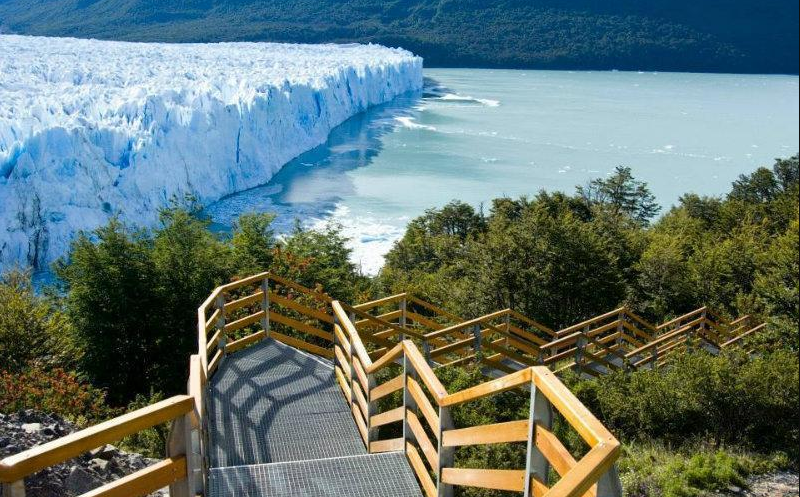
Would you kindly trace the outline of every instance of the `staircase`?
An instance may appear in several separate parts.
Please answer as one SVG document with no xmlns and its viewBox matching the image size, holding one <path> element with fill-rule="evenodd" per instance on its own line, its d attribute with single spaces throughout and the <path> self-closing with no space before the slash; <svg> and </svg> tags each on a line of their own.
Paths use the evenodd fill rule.
<svg viewBox="0 0 800 497">
<path fill-rule="evenodd" d="M 466 320 L 405 292 L 354 306 L 334 301 L 327 294 L 265 272 L 218 287 L 198 309 L 198 353 L 190 357 L 187 395 L 178 395 L 0 461 L 2 497 L 24 497 L 26 476 L 164 422 L 171 425 L 165 460 L 85 494 L 81 497 L 143 496 L 169 485 L 173 497 L 272 496 L 452 497 L 455 487 L 479 487 L 537 497 L 619 497 L 622 491 L 615 467 L 620 444 L 555 376 L 569 369 L 589 378 L 618 371 L 668 367 L 681 350 L 700 349 L 713 353 L 748 344 L 748 338 L 765 327 L 746 316 L 727 323 L 705 307 L 655 326 L 624 307 L 557 331 L 509 308 Z M 515 389 L 528 399 L 528 418 L 478 426 L 454 426 L 452 410 Z M 459 468 L 456 448 L 500 443 L 525 446 L 524 469 Z M 480 367 L 488 381 L 457 392 L 447 392 L 435 370 L 471 364 Z M 565 448 L 552 429 L 556 417 L 569 425 L 585 443 L 580 459 Z"/>
</svg>

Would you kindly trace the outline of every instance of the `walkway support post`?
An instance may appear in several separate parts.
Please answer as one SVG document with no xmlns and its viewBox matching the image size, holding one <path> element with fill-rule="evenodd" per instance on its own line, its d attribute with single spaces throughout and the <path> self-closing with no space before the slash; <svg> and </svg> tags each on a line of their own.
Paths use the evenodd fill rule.
<svg viewBox="0 0 800 497">
<path fill-rule="evenodd" d="M 261 284 L 261 290 L 263 293 L 261 304 L 262 311 L 264 312 L 264 316 L 261 321 L 261 325 L 264 332 L 265 333 L 264 338 L 268 338 L 270 334 L 270 313 L 269 308 L 270 304 L 269 293 L 269 278 L 268 276 L 264 278 Z"/>
<path fill-rule="evenodd" d="M 529 426 L 527 445 L 527 457 L 525 477 L 524 497 L 533 497 L 533 478 L 544 484 L 548 484 L 550 466 L 546 458 L 536 444 L 536 430 L 537 424 L 548 430 L 552 430 L 553 416 L 553 408 L 547 397 L 531 382 L 530 393 Z"/>
<path fill-rule="evenodd" d="M 439 407 L 438 448 L 439 461 L 437 475 L 437 497 L 453 497 L 453 486 L 442 481 L 443 468 L 454 467 L 454 457 L 455 447 L 445 447 L 443 444 L 443 433 L 447 430 L 453 429 L 454 425 L 449 407 Z"/>
</svg>

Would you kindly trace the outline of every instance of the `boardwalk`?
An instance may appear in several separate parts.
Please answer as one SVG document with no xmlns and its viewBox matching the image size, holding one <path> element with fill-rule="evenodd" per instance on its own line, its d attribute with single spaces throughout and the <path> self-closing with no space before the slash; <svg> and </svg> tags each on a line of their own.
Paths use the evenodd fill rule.
<svg viewBox="0 0 800 497">
<path fill-rule="evenodd" d="M 416 497 L 422 495 L 403 453 L 368 454 L 354 422 L 350 409 L 335 382 L 332 363 L 267 338 L 258 344 L 225 358 L 208 386 L 210 455 L 209 496 L 282 496 L 297 495 L 340 496 L 344 495 Z"/>
</svg>

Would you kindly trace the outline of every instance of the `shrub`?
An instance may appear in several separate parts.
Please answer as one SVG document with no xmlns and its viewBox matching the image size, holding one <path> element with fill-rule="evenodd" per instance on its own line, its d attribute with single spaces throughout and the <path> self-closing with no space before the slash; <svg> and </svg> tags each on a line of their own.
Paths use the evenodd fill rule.
<svg viewBox="0 0 800 497">
<path fill-rule="evenodd" d="M 63 367 L 71 367 L 80 355 L 72 340 L 71 327 L 66 317 L 45 299 L 34 294 L 29 274 L 17 271 L 11 271 L 0 278 L 0 366 L 3 370 L 11 372 L 20 372 L 35 363 L 42 366 L 57 365 Z"/>
<path fill-rule="evenodd" d="M 595 414 L 621 438 L 628 440 L 660 440 L 678 446 L 693 438 L 706 439 L 716 446 L 734 445 L 764 453 L 779 450 L 787 451 L 792 458 L 797 459 L 798 435 L 798 357 L 789 351 L 778 351 L 751 359 L 741 354 L 727 354 L 712 356 L 705 353 L 691 353 L 678 357 L 671 367 L 657 370 L 615 374 L 588 381 L 571 381 L 573 389 Z"/>
<path fill-rule="evenodd" d="M 74 373 L 57 368 L 47 371 L 37 368 L 32 368 L 24 372 L 0 371 L 0 412 L 9 413 L 30 409 L 56 414 L 72 421 L 79 425 L 95 423 L 112 416 L 115 412 L 105 405 L 105 393 L 83 381 Z"/>
</svg>

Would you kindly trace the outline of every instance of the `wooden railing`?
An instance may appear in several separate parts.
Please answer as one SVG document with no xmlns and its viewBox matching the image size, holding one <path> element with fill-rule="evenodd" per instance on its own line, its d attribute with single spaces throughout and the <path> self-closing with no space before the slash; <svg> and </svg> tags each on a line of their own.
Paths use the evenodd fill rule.
<svg viewBox="0 0 800 497">
<path fill-rule="evenodd" d="M 405 292 L 352 307 L 335 301 L 325 293 L 270 273 L 262 273 L 217 287 L 198 309 L 198 353 L 190 358 L 187 395 L 175 397 L 0 460 L 0 480 L 4 497 L 25 497 L 24 479 L 34 473 L 105 444 L 162 423 L 172 423 L 165 460 L 83 495 L 140 497 L 169 484 L 173 496 L 192 496 L 204 492 L 207 474 L 206 385 L 226 356 L 268 337 L 334 361 L 336 377 L 348 401 L 369 452 L 401 450 L 406 453 L 427 495 L 447 496 L 455 485 L 522 491 L 527 495 L 569 496 L 617 494 L 613 465 L 619 444 L 554 376 L 553 370 L 575 369 L 591 376 L 618 369 L 651 368 L 669 363 L 678 351 L 692 347 L 724 349 L 738 346 L 765 327 L 746 316 L 727 323 L 704 307 L 655 327 L 625 307 L 556 331 L 510 309 L 467 320 Z M 453 428 L 450 408 L 511 389 L 531 390 L 530 419 L 477 427 Z M 525 470 L 468 469 L 454 467 L 454 447 L 501 442 L 527 442 L 528 465 Z M 461 392 L 447 393 L 433 372 L 436 368 L 461 365 L 477 361 L 492 380 Z M 589 452 L 577 462 L 552 433 L 553 411 L 561 413 L 590 446 Z M 381 440 L 381 435 L 402 422 L 401 436 Z M 547 467 L 552 467 L 561 478 L 548 490 Z M 394 396 L 400 405 L 378 411 Z"/>
<path fill-rule="evenodd" d="M 577 497 L 587 494 L 601 496 L 622 494 L 614 466 L 619 454 L 619 443 L 545 366 L 533 366 L 458 392 L 448 393 L 437 377 L 426 358 L 412 340 L 405 338 L 375 360 L 371 357 L 351 316 L 351 308 L 334 301 L 332 305 L 336 321 L 334 326 L 335 374 L 369 452 L 404 451 L 427 497 L 452 495 L 453 486 L 469 486 L 518 492 L 526 496 Z M 529 417 L 524 420 L 470 427 L 454 428 L 450 410 L 455 407 L 513 389 L 530 391 Z M 456 446 L 515 443 L 526 443 L 526 468 L 514 470 L 462 468 L 456 467 L 454 456 Z M 553 411 L 560 413 L 590 447 L 588 453 L 577 461 L 552 432 Z M 380 428 L 400 423 L 402 436 L 386 439 L 380 439 Z M 392 395 L 396 393 L 398 406 L 379 407 Z M 550 466 L 560 477 L 556 483 L 549 487 Z"/>
<path fill-rule="evenodd" d="M 166 486 L 170 486 L 170 495 L 174 497 L 194 497 L 197 490 L 202 489 L 202 474 L 199 470 L 199 455 L 192 450 L 196 436 L 193 432 L 197 421 L 195 415 L 196 399 L 189 395 L 180 395 L 160 402 L 5 458 L 0 463 L 0 481 L 3 485 L 3 497 L 25 497 L 25 478 L 44 469 L 67 461 L 89 451 L 163 423 L 172 423 L 167 450 L 167 458 L 157 463 L 86 493 L 80 497 L 96 497 L 137 496 L 146 495 Z"/>
</svg>

